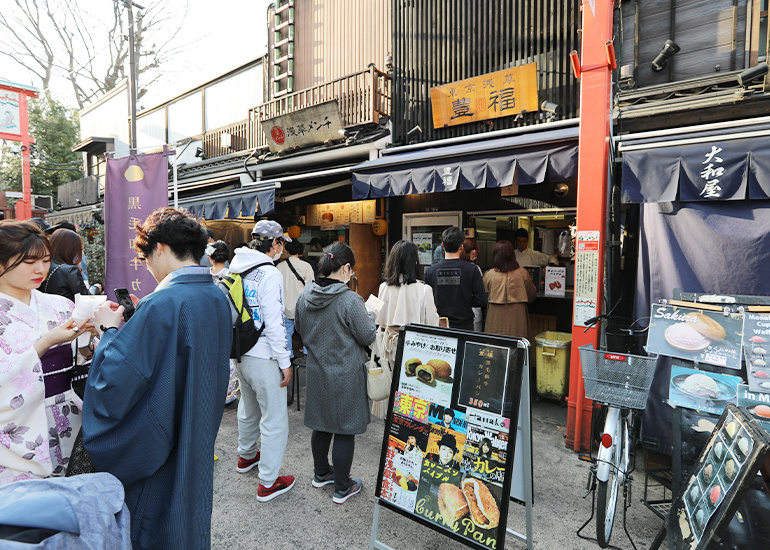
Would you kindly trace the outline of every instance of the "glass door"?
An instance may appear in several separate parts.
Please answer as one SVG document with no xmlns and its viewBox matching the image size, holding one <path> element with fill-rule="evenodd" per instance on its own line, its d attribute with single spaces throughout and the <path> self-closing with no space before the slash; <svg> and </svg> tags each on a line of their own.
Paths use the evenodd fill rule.
<svg viewBox="0 0 770 550">
<path fill-rule="evenodd" d="M 462 211 L 452 211 L 448 212 L 403 214 L 403 233 L 402 238 L 413 242 L 417 245 L 420 267 L 420 277 L 424 278 L 424 270 L 431 265 L 440 261 L 444 258 L 443 249 L 441 245 L 441 235 L 444 230 L 453 226 L 462 229 Z"/>
</svg>

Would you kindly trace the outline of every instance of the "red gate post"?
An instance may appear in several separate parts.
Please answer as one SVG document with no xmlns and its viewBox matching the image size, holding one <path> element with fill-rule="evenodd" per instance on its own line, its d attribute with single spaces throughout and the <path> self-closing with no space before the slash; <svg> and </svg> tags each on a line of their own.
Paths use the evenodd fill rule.
<svg viewBox="0 0 770 550">
<path fill-rule="evenodd" d="M 566 445 L 577 451 L 590 449 L 590 430 L 593 401 L 586 400 L 578 347 L 590 343 L 598 348 L 600 332 L 597 326 L 584 332 L 583 320 L 601 313 L 603 290 L 605 246 L 607 235 L 608 181 L 611 128 L 612 78 L 610 65 L 614 64 L 614 53 L 607 45 L 613 41 L 613 0 L 582 0 L 582 60 L 580 64 L 581 82 L 578 172 L 576 265 L 575 274 L 574 320 L 572 329 L 570 383 Z"/>
<path fill-rule="evenodd" d="M 34 88 L 12 83 L 5 81 L 0 81 L 0 97 L 3 108 L 0 112 L 0 139 L 5 139 L 21 142 L 23 198 L 17 201 L 15 205 L 15 219 L 28 219 L 32 217 L 32 204 L 30 158 L 30 145 L 36 141 L 29 136 L 28 119 L 28 98 L 38 96 L 38 90 Z"/>
</svg>

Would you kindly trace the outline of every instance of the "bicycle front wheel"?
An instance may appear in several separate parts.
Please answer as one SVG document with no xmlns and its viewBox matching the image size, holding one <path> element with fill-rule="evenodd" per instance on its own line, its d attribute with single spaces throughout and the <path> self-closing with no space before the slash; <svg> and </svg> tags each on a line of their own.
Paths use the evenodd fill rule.
<svg viewBox="0 0 770 550">
<path fill-rule="evenodd" d="M 596 522 L 597 542 L 602 549 L 608 547 L 613 527 L 620 483 L 622 459 L 624 452 L 625 443 L 623 429 L 624 419 L 619 417 L 612 434 L 612 454 L 609 475 L 607 482 L 598 481 L 597 494 L 597 518 Z"/>
</svg>

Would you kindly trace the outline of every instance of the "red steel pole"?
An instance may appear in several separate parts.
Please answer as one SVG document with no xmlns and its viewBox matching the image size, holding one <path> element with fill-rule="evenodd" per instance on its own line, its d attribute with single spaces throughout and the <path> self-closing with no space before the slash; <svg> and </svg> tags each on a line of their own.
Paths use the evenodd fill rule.
<svg viewBox="0 0 770 550">
<path fill-rule="evenodd" d="M 28 102 L 29 96 L 22 91 L 19 95 L 20 96 L 19 107 L 19 119 L 22 132 L 21 147 L 22 145 L 22 181 L 24 198 L 16 203 L 16 209 L 15 214 L 17 219 L 23 220 L 32 218 L 32 197 L 31 178 L 30 155 L 30 146 L 32 142 L 29 135 L 28 114 Z"/>
<path fill-rule="evenodd" d="M 586 399 L 578 349 L 580 345 L 591 344 L 598 348 L 600 332 L 597 326 L 584 332 L 583 320 L 602 313 L 605 244 L 607 239 L 607 221 L 611 123 L 612 80 L 607 43 L 613 40 L 613 0 L 582 0 L 582 43 L 579 148 L 578 166 L 577 223 L 578 238 L 576 252 L 574 319 L 571 348 L 570 387 L 566 444 L 577 451 L 590 449 L 590 426 L 593 403 Z M 586 248 L 581 249 L 581 237 Z"/>
</svg>

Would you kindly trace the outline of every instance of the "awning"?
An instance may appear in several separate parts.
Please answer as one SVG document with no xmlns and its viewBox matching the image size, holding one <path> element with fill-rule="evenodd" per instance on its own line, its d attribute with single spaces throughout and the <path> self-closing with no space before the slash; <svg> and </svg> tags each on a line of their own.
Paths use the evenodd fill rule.
<svg viewBox="0 0 770 550">
<path fill-rule="evenodd" d="M 189 199 L 179 200 L 179 206 L 187 209 L 193 214 L 209 220 L 222 219 L 226 218 L 231 219 L 243 216 L 263 215 L 274 210 L 275 194 L 275 188 L 262 189 L 251 189 L 247 188 L 199 196 Z"/>
<path fill-rule="evenodd" d="M 577 179 L 578 138 L 579 130 L 577 125 L 555 130 L 530 132 L 497 139 L 490 139 L 440 147 L 433 147 L 389 155 L 356 166 L 353 170 L 353 199 L 375 198 L 401 195 L 508 186 L 516 182 L 519 186 L 541 183 L 547 178 L 553 182 Z"/>
<path fill-rule="evenodd" d="M 756 123 L 747 122 L 744 126 L 731 128 L 715 128 L 709 125 L 680 129 L 676 136 L 669 131 L 652 139 L 648 134 L 624 137 L 618 149 L 623 153 L 622 202 L 627 203 L 683 202 L 769 199 L 770 194 L 770 125 L 766 119 L 758 119 Z"/>
</svg>

